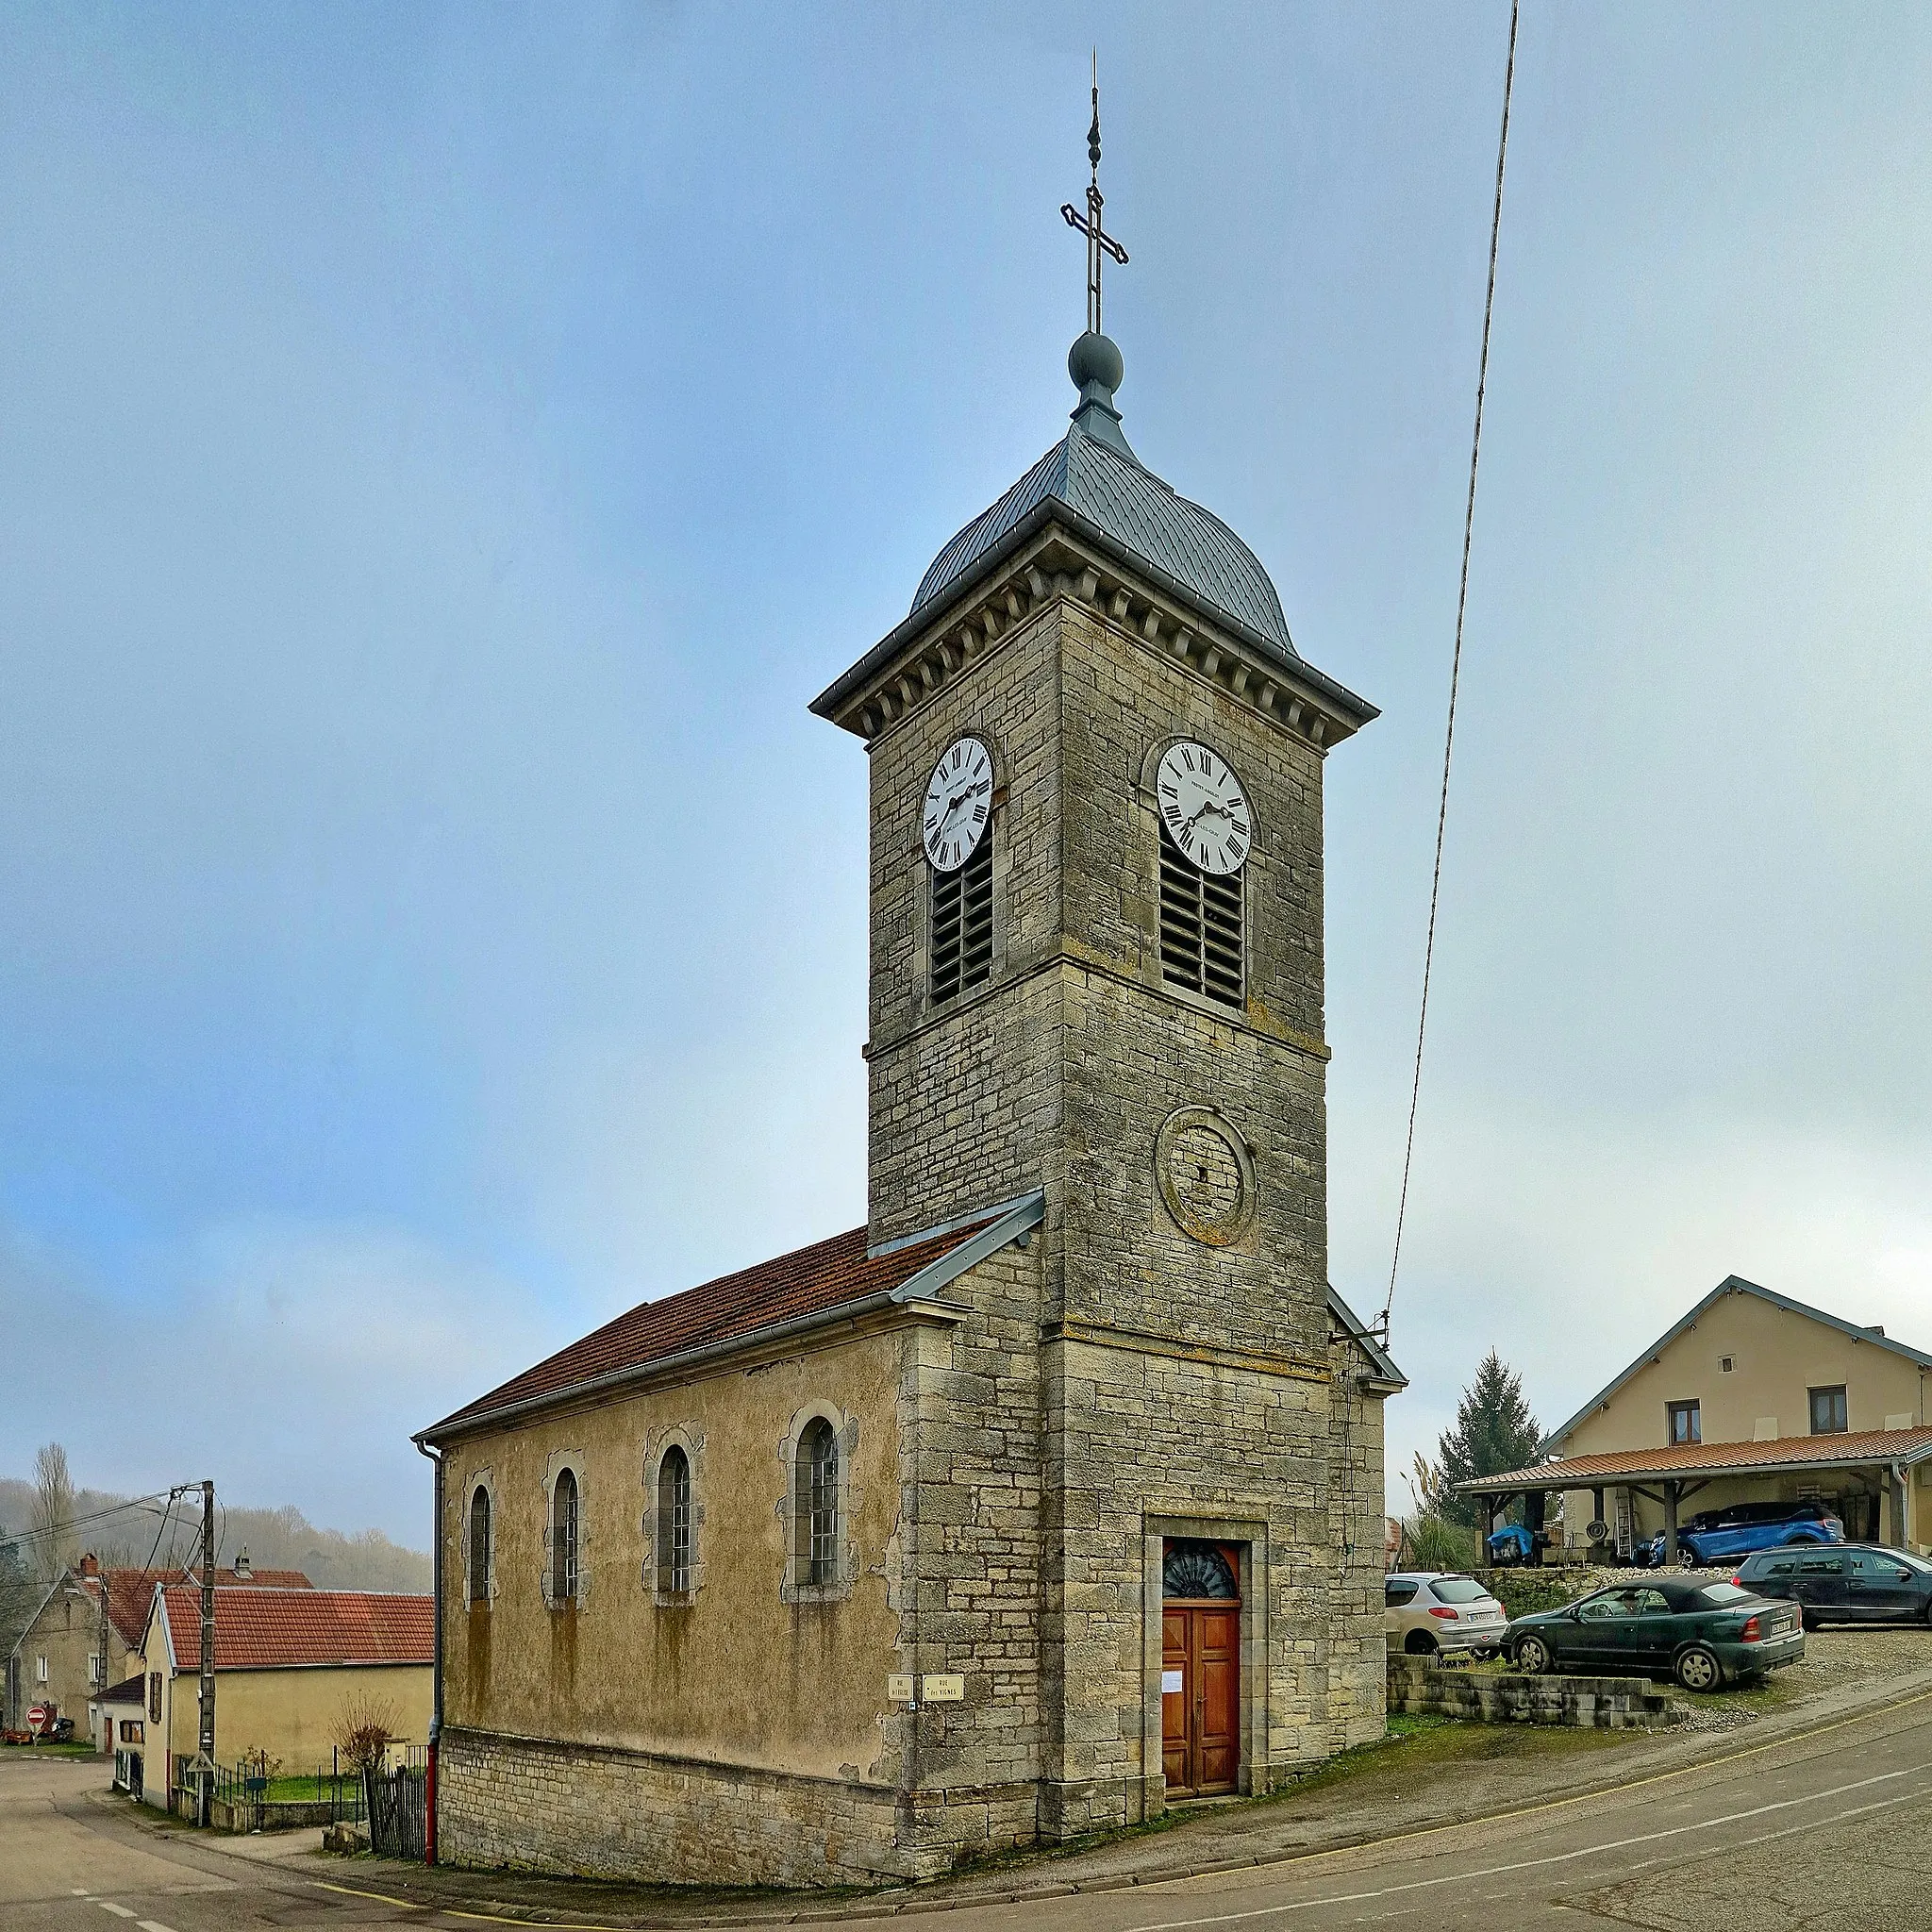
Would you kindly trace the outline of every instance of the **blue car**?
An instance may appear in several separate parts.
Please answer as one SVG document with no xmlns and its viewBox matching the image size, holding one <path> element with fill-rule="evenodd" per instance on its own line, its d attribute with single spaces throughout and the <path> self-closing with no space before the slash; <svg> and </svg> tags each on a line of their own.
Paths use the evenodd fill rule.
<svg viewBox="0 0 1932 1932">
<path fill-rule="evenodd" d="M 1679 1562 L 1689 1567 L 1724 1563 L 1755 1552 L 1793 1544 L 1843 1541 L 1843 1523 L 1820 1504 L 1746 1503 L 1696 1514 L 1677 1530 Z M 1665 1560 L 1665 1538 L 1659 1533 L 1647 1547 L 1649 1564 L 1659 1567 Z"/>
</svg>

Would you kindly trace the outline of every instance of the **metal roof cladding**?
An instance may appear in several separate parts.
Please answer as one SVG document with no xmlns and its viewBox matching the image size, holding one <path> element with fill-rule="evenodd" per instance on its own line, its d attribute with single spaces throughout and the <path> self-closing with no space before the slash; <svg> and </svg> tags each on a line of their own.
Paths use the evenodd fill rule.
<svg viewBox="0 0 1932 1932">
<path fill-rule="evenodd" d="M 1089 334 L 1077 339 L 1069 357 L 1069 373 L 1082 392 L 1068 433 L 991 506 L 959 531 L 939 554 L 921 582 L 911 607 L 912 614 L 936 601 L 1041 503 L 1057 498 L 1131 555 L 1165 574 L 1209 607 L 1259 633 L 1298 662 L 1276 591 L 1260 561 L 1223 521 L 1176 492 L 1140 462 L 1125 441 L 1112 399 L 1124 368 L 1118 348 L 1106 337 Z"/>
</svg>

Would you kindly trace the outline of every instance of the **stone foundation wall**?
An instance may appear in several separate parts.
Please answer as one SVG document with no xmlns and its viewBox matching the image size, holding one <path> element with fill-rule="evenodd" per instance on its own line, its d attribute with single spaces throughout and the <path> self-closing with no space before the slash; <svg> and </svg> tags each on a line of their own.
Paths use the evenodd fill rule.
<svg viewBox="0 0 1932 1932">
<path fill-rule="evenodd" d="M 439 1752 L 439 1857 L 446 1863 L 657 1882 L 809 1886 L 930 1877 L 951 1868 L 962 1854 L 1030 1843 L 1036 1836 L 1037 1794 L 1031 1784 L 924 1792 L 910 1808 L 902 1791 L 864 1781 L 811 1777 L 630 1751 L 445 1728 Z"/>
<path fill-rule="evenodd" d="M 1388 1660 L 1388 1708 L 1392 1711 L 1450 1716 L 1478 1723 L 1524 1723 L 1601 1728 L 1647 1727 L 1680 1723 L 1685 1714 L 1681 1706 L 1654 1691 L 1643 1679 L 1559 1675 L 1536 1676 L 1442 1669 L 1405 1656 L 1391 1656 Z"/>
</svg>

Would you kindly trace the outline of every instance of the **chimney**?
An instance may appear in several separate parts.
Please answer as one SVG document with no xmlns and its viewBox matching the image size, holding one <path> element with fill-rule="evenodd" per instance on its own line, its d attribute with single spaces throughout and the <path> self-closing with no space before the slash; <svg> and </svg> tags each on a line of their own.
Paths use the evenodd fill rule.
<svg viewBox="0 0 1932 1932">
<path fill-rule="evenodd" d="M 90 1551 L 81 1557 L 78 1566 L 78 1574 L 86 1579 L 99 1576 L 100 1569 L 96 1557 Z"/>
<path fill-rule="evenodd" d="M 234 1566 L 234 1574 L 237 1580 L 242 1582 L 252 1581 L 253 1573 L 247 1549 L 244 1545 L 238 1554 Z"/>
</svg>

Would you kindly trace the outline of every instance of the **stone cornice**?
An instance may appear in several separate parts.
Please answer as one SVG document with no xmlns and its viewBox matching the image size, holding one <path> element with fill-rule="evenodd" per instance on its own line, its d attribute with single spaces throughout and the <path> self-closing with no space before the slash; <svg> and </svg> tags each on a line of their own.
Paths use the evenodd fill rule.
<svg viewBox="0 0 1932 1932">
<path fill-rule="evenodd" d="M 810 709 L 872 742 L 926 706 L 1026 619 L 1060 599 L 1092 613 L 1252 709 L 1256 714 L 1323 751 L 1379 714 L 1374 707 L 1234 618 L 1208 611 L 1165 574 L 1125 553 L 1062 504 L 1050 500 L 1020 525 L 970 584 L 938 611 L 914 613 L 815 700 Z"/>
<path fill-rule="evenodd" d="M 1234 1350 L 1192 1341 L 1180 1337 L 1088 1323 L 1069 1319 L 1042 1324 L 1041 1338 L 1043 1344 L 1061 1341 L 1190 1361 L 1324 1385 L 1333 1379 L 1329 1365 L 1302 1357 L 1262 1352 Z"/>
<path fill-rule="evenodd" d="M 1250 1010 L 1238 1010 L 1182 991 L 1167 984 L 1143 978 L 1065 934 L 1058 945 L 1042 957 L 994 980 L 881 1042 L 865 1041 L 860 1054 L 867 1061 L 896 1052 L 928 1033 L 954 1021 L 1008 990 L 1061 966 L 1071 966 L 1158 999 L 1208 1021 L 1257 1036 L 1324 1064 L 1332 1058 L 1332 1049 L 1320 1040 L 1281 1024 L 1269 1015 L 1257 1019 Z"/>
</svg>

